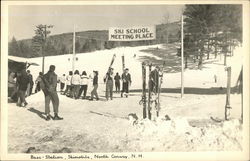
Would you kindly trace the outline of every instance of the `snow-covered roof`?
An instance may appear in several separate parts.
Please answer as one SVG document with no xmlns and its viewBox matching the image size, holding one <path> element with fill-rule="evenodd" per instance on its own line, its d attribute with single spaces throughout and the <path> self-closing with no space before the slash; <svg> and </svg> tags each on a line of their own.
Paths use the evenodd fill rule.
<svg viewBox="0 0 250 161">
<path fill-rule="evenodd" d="M 31 65 L 40 66 L 38 64 L 30 61 L 29 58 L 25 58 L 21 57 L 11 56 L 9 54 L 8 59 L 8 60 L 22 63 L 27 63 Z"/>
</svg>

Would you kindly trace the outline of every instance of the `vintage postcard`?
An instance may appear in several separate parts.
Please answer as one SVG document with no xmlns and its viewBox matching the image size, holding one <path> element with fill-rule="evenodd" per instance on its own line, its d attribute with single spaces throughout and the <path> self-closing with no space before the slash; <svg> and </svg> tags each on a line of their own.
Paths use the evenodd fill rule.
<svg viewBox="0 0 250 161">
<path fill-rule="evenodd" d="M 58 160 L 115 160 L 225 160 L 249 160 L 249 32 L 249 1 L 237 1 L 228 1 L 2 1 L 1 7 L 1 160 Z"/>
</svg>

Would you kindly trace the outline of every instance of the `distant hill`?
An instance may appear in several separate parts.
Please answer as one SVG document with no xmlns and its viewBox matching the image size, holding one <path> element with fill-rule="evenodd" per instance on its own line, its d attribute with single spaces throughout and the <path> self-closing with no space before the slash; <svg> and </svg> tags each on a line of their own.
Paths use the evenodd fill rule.
<svg viewBox="0 0 250 161">
<path fill-rule="evenodd" d="M 76 53 L 80 53 L 89 52 L 97 50 L 109 49 L 114 48 L 118 46 L 136 46 L 156 44 L 163 43 L 167 43 L 167 32 L 168 34 L 168 43 L 179 41 L 179 36 L 180 24 L 177 22 L 172 22 L 174 23 L 156 25 L 156 40 L 144 41 L 122 42 L 112 42 L 108 41 L 108 30 L 94 30 L 88 31 L 76 32 Z M 45 56 L 54 55 L 59 55 L 72 53 L 73 32 L 69 33 L 65 33 L 56 35 L 52 35 L 47 38 L 47 48 L 45 52 Z M 42 53 L 33 51 L 32 46 L 32 39 L 17 40 L 17 44 L 13 43 L 13 39 L 9 44 L 9 55 L 24 57 L 35 57 L 42 56 Z"/>
</svg>

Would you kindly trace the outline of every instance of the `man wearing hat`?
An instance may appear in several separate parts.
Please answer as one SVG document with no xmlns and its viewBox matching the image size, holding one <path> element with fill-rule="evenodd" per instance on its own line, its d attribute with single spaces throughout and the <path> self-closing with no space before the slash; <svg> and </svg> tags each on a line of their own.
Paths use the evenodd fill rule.
<svg viewBox="0 0 250 161">
<path fill-rule="evenodd" d="M 122 75 L 122 79 L 123 85 L 121 93 L 121 97 L 123 97 L 123 96 L 124 91 L 127 98 L 128 96 L 129 90 L 129 86 L 130 86 L 132 81 L 131 80 L 131 75 L 128 73 L 129 69 L 127 67 Z"/>
</svg>

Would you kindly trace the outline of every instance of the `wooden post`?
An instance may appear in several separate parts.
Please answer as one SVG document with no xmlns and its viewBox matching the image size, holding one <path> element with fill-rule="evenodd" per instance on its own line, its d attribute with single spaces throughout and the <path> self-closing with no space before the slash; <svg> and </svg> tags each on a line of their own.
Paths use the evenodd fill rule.
<svg viewBox="0 0 250 161">
<path fill-rule="evenodd" d="M 184 75 L 184 43 L 183 45 L 184 41 L 183 43 L 184 36 L 183 33 L 184 35 L 183 30 L 183 16 L 182 14 L 181 23 L 181 98 L 183 98 L 184 92 L 184 77 L 183 79 Z"/>
<path fill-rule="evenodd" d="M 144 120 L 147 116 L 146 105 L 146 67 L 144 61 L 142 64 L 142 81 L 143 79 L 142 86 L 142 97 L 143 103 L 142 101 L 143 105 L 143 118 Z"/>
<path fill-rule="evenodd" d="M 230 112 L 229 110 L 231 109 L 230 104 L 230 99 L 231 85 L 231 67 L 227 67 L 226 69 L 227 73 L 227 89 L 226 98 L 225 113 L 225 120 L 228 120 L 229 118 Z"/>
<path fill-rule="evenodd" d="M 73 38 L 73 48 L 72 61 L 72 72 L 74 72 L 75 68 L 75 26 L 74 24 Z"/>
<path fill-rule="evenodd" d="M 150 80 L 151 78 L 150 77 L 152 64 L 149 64 L 149 72 L 148 79 L 149 77 L 148 82 L 148 117 L 151 121 L 151 93 L 150 84 L 151 86 Z"/>
</svg>

